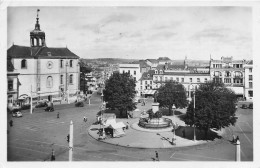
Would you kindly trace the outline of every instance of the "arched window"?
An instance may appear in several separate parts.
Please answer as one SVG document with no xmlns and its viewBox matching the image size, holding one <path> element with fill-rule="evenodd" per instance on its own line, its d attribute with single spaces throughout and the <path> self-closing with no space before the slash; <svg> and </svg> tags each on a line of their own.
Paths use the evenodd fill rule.
<svg viewBox="0 0 260 168">
<path fill-rule="evenodd" d="M 230 77 L 231 75 L 232 74 L 228 71 L 225 71 L 225 75 L 226 77 Z"/>
<path fill-rule="evenodd" d="M 235 77 L 242 77 L 242 73 L 238 71 L 235 72 Z"/>
<path fill-rule="evenodd" d="M 69 77 L 69 83 L 72 84 L 73 84 L 73 77 L 72 73 Z"/>
<path fill-rule="evenodd" d="M 150 76 L 150 74 L 147 74 L 148 79 Z"/>
<path fill-rule="evenodd" d="M 158 74 L 158 72 L 159 71 L 155 70 L 155 74 Z"/>
<path fill-rule="evenodd" d="M 61 75 L 60 78 L 60 84 L 63 84 L 63 75 Z"/>
<path fill-rule="evenodd" d="M 70 67 L 73 67 L 73 60 L 70 60 Z"/>
<path fill-rule="evenodd" d="M 46 87 L 51 88 L 52 88 L 53 84 L 53 80 L 51 76 L 48 76 L 47 78 L 47 82 Z"/>
<path fill-rule="evenodd" d="M 60 60 L 60 68 L 63 68 L 63 60 Z"/>
<path fill-rule="evenodd" d="M 27 62 L 24 58 L 21 62 L 21 68 L 26 69 L 27 67 Z"/>
</svg>

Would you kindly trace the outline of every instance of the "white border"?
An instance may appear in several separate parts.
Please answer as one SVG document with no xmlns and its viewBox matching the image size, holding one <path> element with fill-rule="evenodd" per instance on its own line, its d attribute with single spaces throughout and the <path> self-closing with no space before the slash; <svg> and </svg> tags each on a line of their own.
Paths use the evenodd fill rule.
<svg viewBox="0 0 260 168">
<path fill-rule="evenodd" d="M 40 1 L 33 0 L 33 1 L 0 1 L 0 48 L 1 63 L 0 69 L 3 79 L 5 80 L 0 87 L 0 93 L 3 94 L 4 99 L 2 99 L 1 110 L 0 134 L 1 140 L 0 151 L 1 149 L 0 160 L 1 158 L 0 167 L 6 167 L 10 168 L 15 167 L 35 167 L 39 168 L 46 167 L 84 167 L 99 167 L 114 168 L 119 166 L 140 168 L 147 167 L 175 167 L 179 166 L 192 168 L 197 167 L 227 167 L 260 167 L 260 162 L 258 158 L 260 158 L 260 146 L 258 142 L 260 138 L 259 130 L 260 126 L 260 110 L 258 100 L 260 100 L 259 89 L 257 86 L 260 81 L 259 69 L 260 49 L 260 5 L 259 1 L 240 1 L 238 2 L 234 0 L 230 1 L 209 1 L 205 0 L 201 1 L 186 1 L 188 0 L 180 1 L 150 1 L 146 0 L 138 1 L 112 1 L 108 0 L 104 1 L 62 1 L 64 0 L 48 1 L 44 0 Z M 254 147 L 253 145 L 254 153 L 253 162 L 239 162 L 241 163 L 229 162 L 174 162 L 176 161 L 168 162 L 98 162 L 56 162 L 54 163 L 50 162 L 46 163 L 38 162 L 7 162 L 6 131 L 7 124 L 6 117 L 6 65 L 7 37 L 7 6 L 247 6 L 253 8 L 253 45 L 254 75 L 254 116 L 253 114 L 254 122 Z"/>
</svg>

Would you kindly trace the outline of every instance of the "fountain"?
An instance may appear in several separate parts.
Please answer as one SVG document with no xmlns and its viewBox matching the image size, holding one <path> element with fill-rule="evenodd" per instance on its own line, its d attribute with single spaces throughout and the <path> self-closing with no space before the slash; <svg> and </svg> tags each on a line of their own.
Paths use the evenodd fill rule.
<svg viewBox="0 0 260 168">
<path fill-rule="evenodd" d="M 167 118 L 162 117 L 162 113 L 159 110 L 159 104 L 156 100 L 156 94 L 155 96 L 155 101 L 152 105 L 152 109 L 148 110 L 145 115 L 145 113 L 144 112 L 141 116 L 138 125 L 139 126 L 146 129 L 162 129 L 172 127 L 172 120 Z"/>
</svg>

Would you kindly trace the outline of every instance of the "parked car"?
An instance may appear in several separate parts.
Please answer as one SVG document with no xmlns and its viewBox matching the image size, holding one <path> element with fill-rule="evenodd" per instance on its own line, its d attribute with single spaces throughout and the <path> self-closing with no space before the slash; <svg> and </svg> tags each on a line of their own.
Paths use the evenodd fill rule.
<svg viewBox="0 0 260 168">
<path fill-rule="evenodd" d="M 247 109 L 248 108 L 246 104 L 242 104 L 241 108 L 243 109 Z"/>
<path fill-rule="evenodd" d="M 14 117 L 22 117 L 22 113 L 19 111 L 15 112 L 13 112 L 12 115 Z"/>
<path fill-rule="evenodd" d="M 249 109 L 253 109 L 253 103 L 250 103 L 248 107 Z"/>
</svg>

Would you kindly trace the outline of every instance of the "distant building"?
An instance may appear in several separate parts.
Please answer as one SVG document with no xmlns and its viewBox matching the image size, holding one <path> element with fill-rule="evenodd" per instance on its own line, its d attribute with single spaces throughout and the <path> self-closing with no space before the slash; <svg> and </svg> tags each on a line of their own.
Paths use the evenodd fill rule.
<svg viewBox="0 0 260 168">
<path fill-rule="evenodd" d="M 31 90 L 34 98 L 35 97 L 38 99 L 43 98 L 47 98 L 51 101 L 53 97 L 61 97 L 65 98 L 67 94 L 75 94 L 79 89 L 79 83 L 80 79 L 79 72 L 79 57 L 67 48 L 53 48 L 47 47 L 45 37 L 45 32 L 40 29 L 39 19 L 37 14 L 35 29 L 30 32 L 30 46 L 24 46 L 14 45 L 9 48 L 7 52 L 7 56 L 10 60 L 14 67 L 14 72 L 20 73 L 19 80 L 21 84 L 19 88 L 19 96 L 31 96 Z"/>
<path fill-rule="evenodd" d="M 245 75 L 244 76 L 244 84 L 245 82 L 244 89 L 244 94 L 246 95 L 244 95 L 247 100 L 253 100 L 253 62 L 252 60 L 247 62 L 245 63 L 247 64 L 244 64 Z"/>
<path fill-rule="evenodd" d="M 119 73 L 128 73 L 133 77 L 136 82 L 136 88 L 135 88 L 137 92 L 137 94 L 139 97 L 141 93 L 140 86 L 140 79 L 142 75 L 140 67 L 140 64 L 134 64 L 128 63 L 130 64 L 119 64 Z"/>
<path fill-rule="evenodd" d="M 159 61 L 156 59 L 147 59 L 145 60 L 146 64 L 148 64 L 151 68 L 152 69 L 156 69 L 157 65 L 158 67 Z"/>
<path fill-rule="evenodd" d="M 215 60 L 211 59 L 210 62 L 210 74 L 213 81 L 218 82 L 223 82 L 226 86 L 234 91 L 238 97 L 243 97 L 244 95 L 244 75 L 245 77 L 244 68 L 245 60 L 233 60 L 233 57 L 221 57 L 221 60 Z"/>
</svg>

